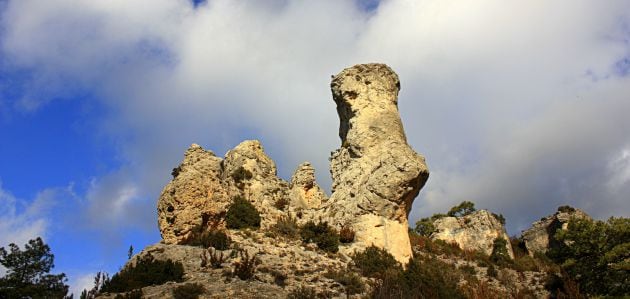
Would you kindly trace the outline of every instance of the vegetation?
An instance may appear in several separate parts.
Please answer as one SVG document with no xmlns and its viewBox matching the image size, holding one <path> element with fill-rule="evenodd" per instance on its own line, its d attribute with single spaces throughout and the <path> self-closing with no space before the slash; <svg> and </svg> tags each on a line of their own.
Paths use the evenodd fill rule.
<svg viewBox="0 0 630 299">
<path fill-rule="evenodd" d="M 205 248 L 213 247 L 218 250 L 225 250 L 229 249 L 231 241 L 229 237 L 225 231 L 219 230 L 206 231 L 199 233 L 194 234 L 193 237 L 185 242 L 189 245 L 194 246 L 199 246 Z"/>
<path fill-rule="evenodd" d="M 420 255 L 410 261 L 405 270 L 399 267 L 386 269 L 377 280 L 372 289 L 371 298 L 447 298 L 465 298 L 461 290 L 458 285 L 461 275 L 454 266 L 440 261 L 434 257 L 427 257 Z"/>
<path fill-rule="evenodd" d="M 300 233 L 300 229 L 296 219 L 289 215 L 287 216 L 280 217 L 277 221 L 271 228 L 272 231 L 280 235 L 290 238 L 295 238 L 299 237 Z"/>
<path fill-rule="evenodd" d="M 93 299 L 97 297 L 101 292 L 103 288 L 104 285 L 109 282 L 110 279 L 108 274 L 104 272 L 99 271 L 95 276 L 94 280 L 94 284 L 93 288 L 88 291 L 88 290 L 84 289 L 80 295 L 80 299 Z"/>
<path fill-rule="evenodd" d="M 223 267 L 223 263 L 225 263 L 227 259 L 227 257 L 221 252 L 217 250 L 212 248 L 209 248 L 201 254 L 201 267 L 204 268 L 208 266 L 209 265 L 214 269 L 218 269 Z"/>
<path fill-rule="evenodd" d="M 344 226 L 340 229 L 339 234 L 339 238 L 341 243 L 351 243 L 354 241 L 355 235 L 355 231 L 349 226 Z"/>
<path fill-rule="evenodd" d="M 334 253 L 338 251 L 339 241 L 339 235 L 335 229 L 329 226 L 327 222 L 320 222 L 316 224 L 312 221 L 309 221 L 300 228 L 300 233 L 302 240 L 306 243 L 314 243 L 321 249 L 325 251 Z"/>
<path fill-rule="evenodd" d="M 183 265 L 178 262 L 156 260 L 150 256 L 148 256 L 137 261 L 135 265 L 122 270 L 105 283 L 102 288 L 102 292 L 125 292 L 151 285 L 157 285 L 169 281 L 181 282 L 183 275 Z"/>
<path fill-rule="evenodd" d="M 558 263 L 567 274 L 579 284 L 581 290 L 588 295 L 617 296 L 630 296 L 630 218 L 616 218 L 612 217 L 605 222 L 574 218 L 570 220 L 567 230 L 559 230 L 555 236 L 561 246 L 552 248 L 548 254 L 554 261 Z"/>
<path fill-rule="evenodd" d="M 507 248 L 507 241 L 501 237 L 496 237 L 493 242 L 493 249 L 490 258 L 495 264 L 500 265 L 507 265 L 511 263 L 511 259 L 508 253 Z"/>
<path fill-rule="evenodd" d="M 256 268 L 259 263 L 256 257 L 256 254 L 250 257 L 249 253 L 245 250 L 240 250 L 239 253 L 240 257 L 240 261 L 236 261 L 234 264 L 234 275 L 238 277 L 242 280 L 248 280 L 253 278 Z"/>
<path fill-rule="evenodd" d="M 354 266 L 358 268 L 362 275 L 366 277 L 381 278 L 385 276 L 386 272 L 390 270 L 399 271 L 401 266 L 390 253 L 383 249 L 372 245 L 361 252 L 355 253 L 352 257 Z"/>
<path fill-rule="evenodd" d="M 176 287 L 173 291 L 173 297 L 176 299 L 196 299 L 202 294 L 205 292 L 205 288 L 201 284 L 197 283 L 188 283 L 190 284 L 186 284 Z"/>
<path fill-rule="evenodd" d="M 325 278 L 326 277 L 334 280 L 343 286 L 346 292 L 346 296 L 348 297 L 352 295 L 362 293 L 365 289 L 365 285 L 362 280 L 360 276 L 353 272 L 351 272 L 346 269 L 339 271 L 330 271 L 324 274 Z"/>
<path fill-rule="evenodd" d="M 118 294 L 113 298 L 116 299 L 142 299 L 142 294 L 143 296 L 142 290 L 138 289 L 126 293 L 124 294 Z"/>
<path fill-rule="evenodd" d="M 295 289 L 288 294 L 287 298 L 290 299 L 316 299 L 318 298 L 317 293 L 313 288 L 307 287 L 306 287 L 302 285 L 298 288 Z"/>
<path fill-rule="evenodd" d="M 289 200 L 287 198 L 283 197 L 282 197 L 278 199 L 277 199 L 274 204 L 274 208 L 275 206 L 277 209 L 282 211 L 286 209 L 286 208 L 289 204 Z"/>
<path fill-rule="evenodd" d="M 65 273 L 57 274 L 49 274 L 50 270 L 54 267 L 54 256 L 50 251 L 50 247 L 39 238 L 30 240 L 24 246 L 24 250 L 22 250 L 14 243 L 9 244 L 8 252 L 4 247 L 0 248 L 0 264 L 6 268 L 6 275 L 0 278 L 0 298 L 65 298 L 69 287 L 64 283 L 67 281 Z"/>
<path fill-rule="evenodd" d="M 260 227 L 261 218 L 259 213 L 253 205 L 248 201 L 239 196 L 234 199 L 234 202 L 230 205 L 226 214 L 226 223 L 228 228 L 233 229 L 256 228 Z"/>
<path fill-rule="evenodd" d="M 466 216 L 476 211 L 475 205 L 473 202 L 467 201 L 463 201 L 458 205 L 453 207 L 448 211 L 447 215 L 451 217 L 461 217 Z"/>
</svg>

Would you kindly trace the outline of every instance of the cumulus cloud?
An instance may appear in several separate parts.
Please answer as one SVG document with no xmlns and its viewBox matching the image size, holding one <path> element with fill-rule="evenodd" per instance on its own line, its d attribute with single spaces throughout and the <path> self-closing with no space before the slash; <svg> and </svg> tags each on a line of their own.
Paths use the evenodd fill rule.
<svg viewBox="0 0 630 299">
<path fill-rule="evenodd" d="M 8 191 L 2 188 L 2 185 L 0 181 L 0 247 L 5 247 L 10 243 L 14 243 L 20 246 L 37 237 L 45 237 L 50 223 L 47 215 L 51 205 L 51 201 L 56 191 L 52 189 L 48 189 L 38 193 L 35 199 L 29 202 L 18 199 Z"/>
<path fill-rule="evenodd" d="M 50 101 L 88 91 L 109 110 L 100 127 L 103 133 L 115 139 L 126 163 L 118 173 L 97 179 L 86 197 L 93 199 L 95 211 L 106 208 L 124 219 L 133 205 L 152 211 L 160 190 L 188 144 L 197 142 L 221 155 L 243 139 L 260 138 L 271 156 L 278 164 L 281 176 L 288 177 L 299 162 L 310 159 L 316 167 L 318 179 L 329 186 L 327 154 L 338 146 L 338 121 L 328 87 L 331 75 L 354 63 L 378 61 L 390 64 L 401 76 L 400 110 L 410 143 L 426 156 L 432 175 L 412 211 L 412 219 L 443 210 L 464 199 L 505 214 L 513 231 L 552 211 L 560 204 L 574 204 L 599 217 L 630 214 L 628 181 L 624 177 L 630 120 L 627 116 L 629 87 L 625 61 L 629 58 L 628 1 L 524 1 L 519 3 L 491 0 L 470 2 L 435 0 L 383 0 L 375 11 L 367 11 L 352 1 L 265 1 L 245 2 L 213 0 L 194 7 L 190 1 L 152 0 L 137 1 L 21 0 L 8 2 L 2 16 L 1 46 L 6 70 L 30 70 L 21 95 L 29 105 L 13 104 L 13 109 L 40 108 Z"/>
</svg>

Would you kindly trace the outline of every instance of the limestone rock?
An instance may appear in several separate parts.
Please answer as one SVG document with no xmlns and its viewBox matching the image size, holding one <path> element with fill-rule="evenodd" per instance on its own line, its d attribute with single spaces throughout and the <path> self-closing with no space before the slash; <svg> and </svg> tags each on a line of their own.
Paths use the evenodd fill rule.
<svg viewBox="0 0 630 299">
<path fill-rule="evenodd" d="M 168 244 L 179 244 L 192 236 L 194 230 L 206 224 L 220 226 L 222 221 L 220 215 L 224 213 L 230 202 L 230 197 L 224 188 L 221 180 L 222 168 L 222 158 L 216 157 L 213 152 L 205 150 L 194 143 L 185 153 L 183 162 L 173 170 L 173 180 L 166 185 L 161 194 L 158 203 L 158 223 L 163 241 Z"/>
<path fill-rule="evenodd" d="M 275 203 L 281 199 L 288 199 L 289 188 L 289 184 L 277 176 L 277 171 L 275 163 L 265 152 L 259 141 L 255 140 L 248 140 L 243 142 L 227 153 L 223 163 L 224 167 L 223 179 L 231 194 L 235 195 L 239 195 L 251 202 L 261 214 L 261 226 L 264 228 L 274 223 L 277 218 L 284 213 L 275 207 Z"/>
<path fill-rule="evenodd" d="M 430 237 L 435 240 L 436 239 L 457 243 L 463 250 L 478 250 L 489 255 L 493 252 L 493 242 L 498 237 L 504 238 L 507 242 L 506 247 L 510 257 L 514 258 L 513 250 L 509 241 L 509 237 L 503 225 L 493 214 L 486 210 L 478 210 L 468 215 L 460 217 L 443 217 L 433 222 L 436 230 Z"/>
<path fill-rule="evenodd" d="M 291 180 L 290 187 L 292 206 L 304 209 L 318 209 L 322 203 L 327 200 L 326 195 L 317 183 L 315 179 L 315 170 L 309 162 L 304 162 L 298 166 L 293 175 Z"/>
<path fill-rule="evenodd" d="M 275 164 L 265 153 L 259 141 L 249 140 L 243 142 L 227 153 L 225 159 L 218 158 L 213 152 L 205 150 L 199 145 L 194 144 L 186 151 L 183 162 L 173 170 L 173 180 L 166 185 L 162 192 L 158 201 L 158 223 L 164 244 L 183 244 L 201 229 L 225 227 L 224 221 L 225 213 L 235 197 L 240 196 L 250 201 L 259 211 L 262 219 L 261 226 L 266 227 L 272 224 L 281 212 L 273 206 L 278 199 L 288 196 L 288 183 L 277 177 Z"/>
<path fill-rule="evenodd" d="M 529 254 L 533 256 L 535 252 L 540 252 L 545 253 L 549 249 L 555 247 L 558 241 L 554 238 L 555 234 L 559 229 L 566 230 L 569 222 L 572 217 L 580 219 L 586 219 L 593 220 L 590 216 L 583 211 L 578 209 L 566 206 L 564 206 L 559 208 L 557 212 L 533 223 L 531 228 L 530 228 L 522 232 L 522 239 Z"/>
<path fill-rule="evenodd" d="M 386 249 L 399 261 L 406 263 L 412 254 L 408 236 L 408 215 L 413 201 L 428 178 L 429 173 L 423 156 L 419 155 L 408 145 L 397 107 L 397 98 L 400 87 L 398 76 L 385 64 L 362 64 L 345 69 L 333 78 L 331 85 L 332 92 L 340 120 L 339 136 L 342 142 L 342 147 L 331 154 L 331 173 L 333 181 L 331 197 L 326 204 L 324 214 L 330 222 L 338 226 L 349 225 L 356 231 L 355 243 L 358 249 L 373 245 Z"/>
</svg>

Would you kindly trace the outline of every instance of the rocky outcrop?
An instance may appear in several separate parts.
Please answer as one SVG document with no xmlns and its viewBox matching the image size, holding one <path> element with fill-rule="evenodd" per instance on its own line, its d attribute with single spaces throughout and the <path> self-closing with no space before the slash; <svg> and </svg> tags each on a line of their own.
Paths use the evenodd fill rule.
<svg viewBox="0 0 630 299">
<path fill-rule="evenodd" d="M 400 84 L 398 76 L 385 64 L 362 64 L 345 69 L 333 78 L 331 85 L 332 92 L 340 120 L 339 135 L 343 145 L 331 154 L 332 195 L 326 204 L 324 215 L 330 222 L 340 226 L 344 225 L 352 227 L 356 231 L 355 250 L 372 245 L 386 249 L 400 262 L 406 263 L 412 254 L 408 236 L 408 217 L 413 201 L 428 178 L 429 173 L 423 156 L 419 155 L 408 145 L 399 114 L 397 103 Z"/>
<path fill-rule="evenodd" d="M 436 231 L 429 236 L 435 240 L 437 239 L 457 243 L 463 250 L 477 250 L 489 255 L 492 253 L 494 240 L 498 237 L 504 238 L 507 242 L 506 247 L 510 257 L 514 258 L 513 250 L 509 241 L 509 237 L 504 226 L 493 214 L 486 210 L 478 210 L 468 215 L 460 217 L 443 217 L 433 222 Z"/>
<path fill-rule="evenodd" d="M 235 197 L 240 196 L 250 201 L 257 208 L 261 215 L 262 221 L 261 226 L 266 227 L 273 223 L 283 213 L 273 205 L 279 200 L 287 198 L 289 192 L 288 183 L 277 177 L 277 172 L 275 164 L 265 153 L 260 143 L 254 140 L 249 140 L 243 142 L 227 153 L 224 160 L 218 157 L 212 152 L 205 150 L 199 145 L 194 144 L 186 151 L 183 162 L 173 170 L 173 180 L 166 185 L 162 192 L 158 201 L 158 224 L 164 244 L 183 244 L 201 230 L 208 229 L 221 228 L 225 226 L 224 217 L 228 207 Z"/>
<path fill-rule="evenodd" d="M 533 223 L 531 228 L 523 231 L 521 238 L 524 242 L 526 248 L 529 254 L 533 256 L 535 252 L 540 252 L 544 253 L 551 248 L 556 247 L 559 241 L 555 239 L 555 235 L 558 230 L 566 230 L 569 222 L 572 218 L 593 220 L 590 216 L 583 211 L 572 207 L 564 206 L 559 208 L 557 212 L 541 219 Z"/>
<path fill-rule="evenodd" d="M 301 209 L 316 209 L 320 207 L 322 203 L 327 200 L 327 197 L 315 180 L 315 170 L 309 162 L 305 162 L 300 164 L 293 174 L 290 185 L 290 191 L 292 204 L 290 205 Z"/>
<path fill-rule="evenodd" d="M 213 152 L 205 150 L 194 143 L 186 152 L 182 163 L 172 171 L 173 180 L 166 185 L 162 192 L 158 201 L 158 224 L 164 243 L 171 244 L 181 243 L 191 237 L 193 233 L 203 225 L 218 226 L 222 225 L 224 214 L 230 202 L 230 195 L 221 178 L 223 172 L 222 167 L 222 159 L 216 156 Z"/>
</svg>

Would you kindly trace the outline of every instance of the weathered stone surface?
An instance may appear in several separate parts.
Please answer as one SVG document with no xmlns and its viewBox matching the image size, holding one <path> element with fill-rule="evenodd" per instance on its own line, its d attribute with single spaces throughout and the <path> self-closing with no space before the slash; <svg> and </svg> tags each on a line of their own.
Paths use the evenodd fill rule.
<svg viewBox="0 0 630 299">
<path fill-rule="evenodd" d="M 533 223 L 531 228 L 530 228 L 522 232 L 522 239 L 529 254 L 533 256 L 535 252 L 540 252 L 544 253 L 548 250 L 556 245 L 558 241 L 554 237 L 556 232 L 561 229 L 566 230 L 569 222 L 572 217 L 580 219 L 593 219 L 583 211 L 575 208 L 565 206 L 560 208 L 557 212 Z"/>
<path fill-rule="evenodd" d="M 493 242 L 498 237 L 504 238 L 507 242 L 507 250 L 510 257 L 514 258 L 513 250 L 509 241 L 509 237 L 503 225 L 493 214 L 486 210 L 478 210 L 468 215 L 460 217 L 443 217 L 433 222 L 436 230 L 430 237 L 435 240 L 436 239 L 457 243 L 463 250 L 478 250 L 489 255 L 493 252 Z"/>
<path fill-rule="evenodd" d="M 261 214 L 261 226 L 266 227 L 271 225 L 282 212 L 275 208 L 274 204 L 277 200 L 288 196 L 288 183 L 277 177 L 275 164 L 265 153 L 259 141 L 253 140 L 246 140 L 227 153 L 225 159 L 218 158 L 213 152 L 205 150 L 198 145 L 194 144 L 186 151 L 183 162 L 173 172 L 174 179 L 165 186 L 158 201 L 158 223 L 164 244 L 183 244 L 197 231 L 204 229 L 220 228 L 225 226 L 224 217 L 228 207 L 235 197 L 239 196 L 251 201 Z"/>
<path fill-rule="evenodd" d="M 327 197 L 315 180 L 315 170 L 309 162 L 304 162 L 298 166 L 293 175 L 290 183 L 291 205 L 292 206 L 303 209 L 318 209 L 322 203 L 327 200 Z"/>
<path fill-rule="evenodd" d="M 356 231 L 355 246 L 359 249 L 373 244 L 389 251 L 398 260 L 406 264 L 412 254 L 408 236 L 408 215 L 413 201 L 428 178 L 429 173 L 423 156 L 418 154 L 408 145 L 397 107 L 397 98 L 400 87 L 398 76 L 385 64 L 362 64 L 345 69 L 333 78 L 331 85 L 332 92 L 340 120 L 339 135 L 342 142 L 341 148 L 333 152 L 330 159 L 333 184 L 332 196 L 325 205 L 325 217 L 336 226 L 349 225 Z"/>
<path fill-rule="evenodd" d="M 194 144 L 186 151 L 183 162 L 173 170 L 173 180 L 166 185 L 161 194 L 158 203 L 158 223 L 163 241 L 168 244 L 178 244 L 191 237 L 194 231 L 206 223 L 211 225 L 220 226 L 223 220 L 221 216 L 225 211 L 230 202 L 230 198 L 221 181 L 222 167 L 222 158 L 216 157 L 213 152 L 205 150 L 196 144 Z"/>
</svg>

